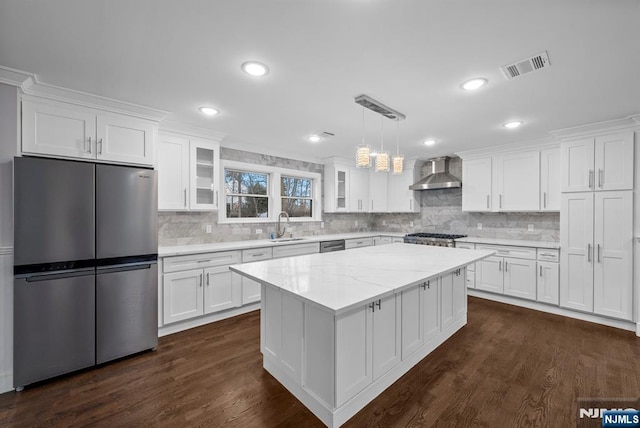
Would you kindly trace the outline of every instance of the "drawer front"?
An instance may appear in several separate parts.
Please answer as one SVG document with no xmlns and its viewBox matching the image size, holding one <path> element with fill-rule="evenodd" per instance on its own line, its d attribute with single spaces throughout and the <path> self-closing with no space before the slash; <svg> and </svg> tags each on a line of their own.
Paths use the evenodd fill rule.
<svg viewBox="0 0 640 428">
<path fill-rule="evenodd" d="M 478 244 L 475 249 L 484 250 L 489 250 L 496 251 L 495 256 L 500 257 L 508 257 L 525 259 L 536 260 L 536 248 L 528 247 L 519 247 L 492 245 L 484 245 Z"/>
<path fill-rule="evenodd" d="M 559 262 L 559 250 L 555 249 L 537 249 L 537 259 L 542 261 Z"/>
<path fill-rule="evenodd" d="M 373 245 L 373 238 L 361 238 L 357 239 L 349 239 L 345 240 L 345 248 L 347 249 L 371 246 Z"/>
<path fill-rule="evenodd" d="M 309 254 L 319 253 L 319 243 L 310 243 L 300 244 L 281 246 L 273 248 L 273 258 L 278 258 Z"/>
<path fill-rule="evenodd" d="M 257 261 L 268 260 L 273 258 L 273 252 L 272 248 L 269 247 L 265 248 L 261 248 L 242 250 L 242 262 L 244 263 Z"/>
<path fill-rule="evenodd" d="M 230 265 L 240 263 L 241 259 L 241 251 L 225 251 L 223 252 L 207 253 L 192 255 L 165 257 L 163 261 L 163 272 L 166 273 L 182 271 L 193 269 Z"/>
<path fill-rule="evenodd" d="M 474 243 L 460 242 L 456 242 L 455 244 L 455 248 L 470 249 L 475 249 L 476 244 Z"/>
</svg>

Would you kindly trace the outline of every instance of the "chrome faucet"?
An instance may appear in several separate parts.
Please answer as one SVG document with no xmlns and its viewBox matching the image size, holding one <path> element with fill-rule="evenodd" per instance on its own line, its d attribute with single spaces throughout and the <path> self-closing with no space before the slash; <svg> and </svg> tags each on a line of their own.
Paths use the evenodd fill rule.
<svg viewBox="0 0 640 428">
<path fill-rule="evenodd" d="M 281 211 L 278 215 L 277 227 L 276 232 L 276 238 L 280 238 L 285 235 L 286 230 L 286 226 L 282 228 L 282 232 L 281 229 L 281 218 L 283 214 L 285 216 L 287 220 L 287 224 L 291 223 L 290 222 L 290 219 L 288 213 L 284 211 Z"/>
</svg>

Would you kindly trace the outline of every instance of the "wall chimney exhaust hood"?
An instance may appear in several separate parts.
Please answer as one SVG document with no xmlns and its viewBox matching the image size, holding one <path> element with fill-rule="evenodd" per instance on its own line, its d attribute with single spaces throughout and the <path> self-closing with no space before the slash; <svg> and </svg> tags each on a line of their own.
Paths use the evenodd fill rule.
<svg viewBox="0 0 640 428">
<path fill-rule="evenodd" d="M 449 173 L 449 157 L 440 157 L 427 161 L 427 164 L 431 163 L 431 173 L 421 179 L 416 183 L 408 187 L 411 190 L 427 190 L 447 188 L 458 188 L 462 186 L 461 180 Z"/>
</svg>

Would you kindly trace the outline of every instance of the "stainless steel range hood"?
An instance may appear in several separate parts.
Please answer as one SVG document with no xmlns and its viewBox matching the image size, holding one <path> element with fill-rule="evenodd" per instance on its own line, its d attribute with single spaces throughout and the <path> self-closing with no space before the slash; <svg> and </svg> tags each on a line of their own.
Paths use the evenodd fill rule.
<svg viewBox="0 0 640 428">
<path fill-rule="evenodd" d="M 431 173 L 421 179 L 416 183 L 410 186 L 409 189 L 414 190 L 427 190 L 447 188 L 458 188 L 462 186 L 461 180 L 449 173 L 449 157 L 440 157 L 427 161 L 432 164 L 430 169 Z"/>
</svg>

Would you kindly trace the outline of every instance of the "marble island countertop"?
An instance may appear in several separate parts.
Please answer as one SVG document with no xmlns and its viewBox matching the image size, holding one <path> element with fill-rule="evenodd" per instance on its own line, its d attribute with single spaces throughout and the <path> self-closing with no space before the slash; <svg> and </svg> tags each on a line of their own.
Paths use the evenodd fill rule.
<svg viewBox="0 0 640 428">
<path fill-rule="evenodd" d="M 159 257 L 205 253 L 210 252 L 238 250 L 256 248 L 301 244 L 312 242 L 317 242 L 342 239 L 347 239 L 370 238 L 381 236 L 398 237 L 404 237 L 405 233 L 383 232 L 355 232 L 351 233 L 301 236 L 294 236 L 295 240 L 291 240 L 286 237 L 280 240 L 271 240 L 267 239 L 221 242 L 206 244 L 201 244 L 159 247 L 158 252 Z"/>
<path fill-rule="evenodd" d="M 330 253 L 309 255 L 236 265 L 231 266 L 230 269 L 255 280 L 277 287 L 338 314 L 369 301 L 397 292 L 409 286 L 465 266 L 496 253 L 488 250 L 472 250 L 416 245 L 397 244 L 375 246 Z"/>
</svg>

